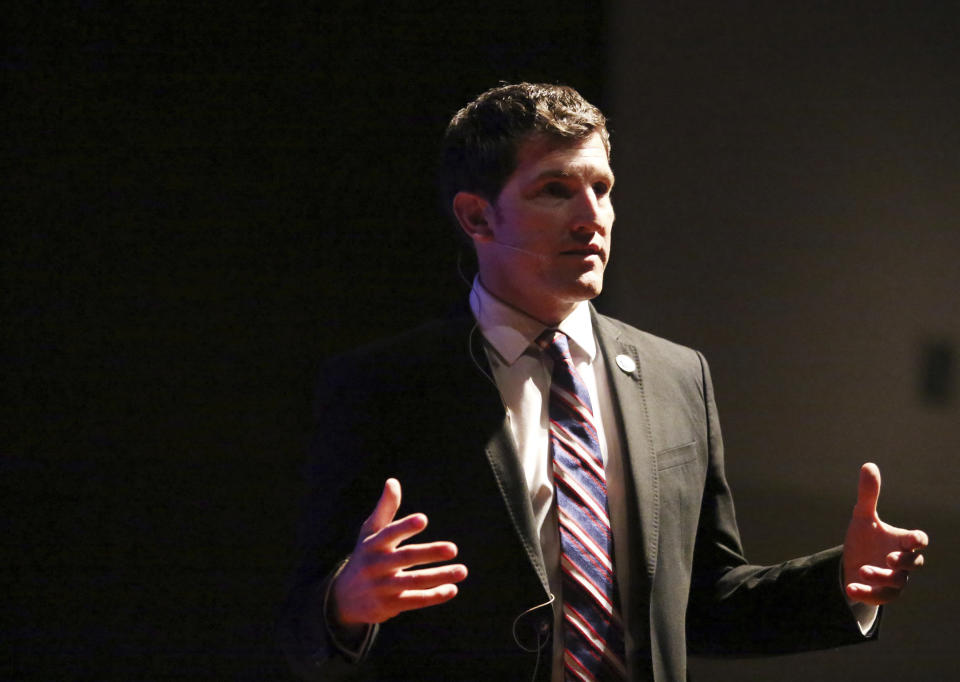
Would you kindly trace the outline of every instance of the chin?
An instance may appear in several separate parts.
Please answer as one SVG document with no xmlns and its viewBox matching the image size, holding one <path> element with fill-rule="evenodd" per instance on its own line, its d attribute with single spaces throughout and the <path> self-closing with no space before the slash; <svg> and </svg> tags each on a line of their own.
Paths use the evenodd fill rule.
<svg viewBox="0 0 960 682">
<path fill-rule="evenodd" d="M 603 288 L 603 272 L 599 273 L 588 273 L 578 281 L 578 285 L 586 292 L 590 292 L 588 298 L 593 298 L 600 294 Z"/>
<path fill-rule="evenodd" d="M 601 293 L 603 284 L 602 277 L 598 278 L 593 277 L 589 278 L 584 278 L 578 281 L 568 288 L 568 300 L 572 302 L 578 302 L 593 299 Z"/>
</svg>

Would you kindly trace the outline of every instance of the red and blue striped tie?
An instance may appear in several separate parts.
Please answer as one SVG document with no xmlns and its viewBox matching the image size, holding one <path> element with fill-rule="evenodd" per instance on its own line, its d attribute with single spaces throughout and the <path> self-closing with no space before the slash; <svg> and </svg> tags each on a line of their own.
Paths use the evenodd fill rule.
<svg viewBox="0 0 960 682">
<path fill-rule="evenodd" d="M 626 680 L 622 622 L 615 604 L 615 585 L 612 556 L 613 544 L 608 512 L 605 474 L 595 419 L 588 392 L 573 364 L 566 335 L 556 330 L 547 330 L 538 339 L 538 344 L 553 360 L 549 405 L 550 429 L 550 450 L 559 523 L 564 626 L 564 664 L 566 680 Z"/>
</svg>

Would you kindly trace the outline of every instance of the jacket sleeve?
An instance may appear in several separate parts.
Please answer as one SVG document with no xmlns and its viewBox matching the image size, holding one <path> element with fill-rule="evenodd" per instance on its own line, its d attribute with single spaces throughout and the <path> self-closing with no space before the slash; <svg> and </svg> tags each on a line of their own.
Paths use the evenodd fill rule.
<svg viewBox="0 0 960 682">
<path fill-rule="evenodd" d="M 298 535 L 298 563 L 290 583 L 278 623 L 279 643 L 293 671 L 304 680 L 357 679 L 362 676 L 362 664 L 373 645 L 378 631 L 376 626 L 369 627 L 359 642 L 347 642 L 339 639 L 328 624 L 326 611 L 330 583 L 353 548 L 359 528 L 377 500 L 377 482 L 362 474 L 369 461 L 361 455 L 365 450 L 362 434 L 370 433 L 369 422 L 376 411 L 374 406 L 361 404 L 364 392 L 362 378 L 343 382 L 337 378 L 344 375 L 333 367 L 323 373 L 315 404 L 314 434 L 310 447 L 307 471 L 308 488 Z"/>
<path fill-rule="evenodd" d="M 279 630 L 280 642 L 293 671 L 304 680 L 353 679 L 360 672 L 359 666 L 366 658 L 372 647 L 379 629 L 378 625 L 367 626 L 357 641 L 350 641 L 338 636 L 330 624 L 327 607 L 331 582 L 346 563 L 345 559 L 329 576 L 318 583 L 308 584 L 301 590 L 291 593 Z"/>
<path fill-rule="evenodd" d="M 841 572 L 842 546 L 804 557 L 769 566 L 750 565 L 745 558 L 738 531 L 732 497 L 724 472 L 723 446 L 712 383 L 706 360 L 700 355 L 706 416 L 709 460 L 694 554 L 694 562 L 687 619 L 689 653 L 712 655 L 756 655 L 795 652 L 858 643 L 876 636 L 876 626 L 864 637 L 842 591 Z"/>
</svg>

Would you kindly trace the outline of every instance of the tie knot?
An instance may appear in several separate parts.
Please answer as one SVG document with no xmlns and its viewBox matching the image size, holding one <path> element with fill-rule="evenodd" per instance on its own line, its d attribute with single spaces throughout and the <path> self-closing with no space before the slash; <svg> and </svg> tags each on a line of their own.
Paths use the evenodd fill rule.
<svg viewBox="0 0 960 682">
<path fill-rule="evenodd" d="M 538 337 L 535 343 L 544 351 L 548 353 L 556 359 L 561 358 L 561 359 L 570 358 L 570 352 L 568 342 L 568 338 L 566 334 L 556 329 L 547 329 Z"/>
</svg>

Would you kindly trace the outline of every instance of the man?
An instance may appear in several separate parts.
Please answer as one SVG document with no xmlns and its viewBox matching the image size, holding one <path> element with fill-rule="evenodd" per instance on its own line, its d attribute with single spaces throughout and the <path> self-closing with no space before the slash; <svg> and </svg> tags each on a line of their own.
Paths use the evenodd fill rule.
<svg viewBox="0 0 960 682">
<path fill-rule="evenodd" d="M 456 114 L 445 133 L 442 178 L 447 205 L 476 250 L 478 269 L 467 311 L 336 360 L 322 376 L 311 464 L 311 491 L 304 521 L 304 555 L 282 617 L 282 640 L 293 667 L 304 679 L 686 679 L 686 653 L 769 654 L 856 643 L 875 636 L 879 605 L 898 597 L 910 571 L 922 565 L 926 534 L 887 526 L 876 515 L 880 471 L 865 464 L 844 546 L 770 567 L 751 566 L 743 556 L 723 463 L 723 448 L 709 370 L 701 355 L 598 314 L 587 302 L 601 292 L 614 219 L 609 139 L 602 114 L 569 87 L 523 84 L 490 89 Z M 396 518 L 402 500 L 411 514 Z"/>
</svg>

